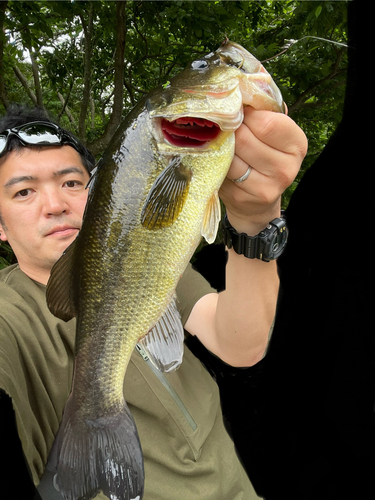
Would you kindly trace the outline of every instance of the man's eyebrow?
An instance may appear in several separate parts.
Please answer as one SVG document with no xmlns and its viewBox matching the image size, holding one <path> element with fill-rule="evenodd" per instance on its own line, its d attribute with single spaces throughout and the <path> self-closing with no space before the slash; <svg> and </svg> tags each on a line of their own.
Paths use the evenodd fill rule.
<svg viewBox="0 0 375 500">
<path fill-rule="evenodd" d="M 30 176 L 20 176 L 18 177 L 14 177 L 8 180 L 8 181 L 4 186 L 5 189 L 8 189 L 15 184 L 27 181 L 36 181 L 37 179 L 36 177 Z"/>
<path fill-rule="evenodd" d="M 54 177 L 62 176 L 65 175 L 73 173 L 76 173 L 83 176 L 84 174 L 84 170 L 78 167 L 74 166 L 70 167 L 68 167 L 58 171 L 54 172 Z"/>
<path fill-rule="evenodd" d="M 4 186 L 4 189 L 8 189 L 14 185 L 19 183 L 32 181 L 36 181 L 39 179 L 38 178 L 34 176 L 29 175 L 31 176 L 24 175 L 26 176 L 20 176 L 14 177 L 8 180 Z M 74 166 L 70 167 L 68 167 L 57 171 L 53 173 L 54 177 L 56 177 L 63 176 L 68 174 L 75 173 L 84 176 L 84 170 L 78 167 Z"/>
</svg>

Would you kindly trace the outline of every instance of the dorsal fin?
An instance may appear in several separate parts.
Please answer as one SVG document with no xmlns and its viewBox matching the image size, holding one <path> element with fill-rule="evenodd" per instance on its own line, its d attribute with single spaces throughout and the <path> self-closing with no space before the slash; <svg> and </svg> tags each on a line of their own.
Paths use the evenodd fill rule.
<svg viewBox="0 0 375 500">
<path fill-rule="evenodd" d="M 46 298 L 48 307 L 53 315 L 65 321 L 68 321 L 76 316 L 76 310 L 74 304 L 72 291 L 73 261 L 75 243 L 76 239 L 68 247 L 60 258 L 53 266 L 49 280 L 47 284 Z"/>
</svg>

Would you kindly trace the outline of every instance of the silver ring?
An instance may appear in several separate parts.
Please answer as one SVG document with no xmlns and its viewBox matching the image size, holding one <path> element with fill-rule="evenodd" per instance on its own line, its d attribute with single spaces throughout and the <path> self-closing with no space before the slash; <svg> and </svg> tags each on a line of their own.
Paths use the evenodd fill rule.
<svg viewBox="0 0 375 500">
<path fill-rule="evenodd" d="M 237 183 L 241 183 L 246 180 L 249 176 L 251 171 L 251 167 L 248 167 L 247 171 L 240 177 L 236 179 L 232 179 L 232 181 Z"/>
</svg>

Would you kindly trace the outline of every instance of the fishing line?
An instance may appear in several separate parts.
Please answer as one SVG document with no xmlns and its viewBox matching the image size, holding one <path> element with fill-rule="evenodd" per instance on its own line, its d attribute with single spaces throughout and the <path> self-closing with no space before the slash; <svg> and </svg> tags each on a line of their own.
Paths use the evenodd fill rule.
<svg viewBox="0 0 375 500">
<path fill-rule="evenodd" d="M 326 42 L 337 45 L 343 47 L 350 48 L 354 48 L 346 44 L 331 40 L 320 37 L 309 35 L 307 35 L 299 39 L 285 39 L 285 43 L 286 42 L 282 48 L 284 49 L 279 53 L 272 57 L 265 60 L 262 60 L 261 63 L 267 62 L 283 54 L 288 50 L 294 45 L 298 43 L 307 38 L 311 38 Z"/>
</svg>

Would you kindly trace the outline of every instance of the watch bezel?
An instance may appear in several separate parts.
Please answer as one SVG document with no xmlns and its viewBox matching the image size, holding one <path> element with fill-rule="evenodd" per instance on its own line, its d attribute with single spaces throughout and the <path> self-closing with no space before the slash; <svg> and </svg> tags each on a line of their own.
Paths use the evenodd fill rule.
<svg viewBox="0 0 375 500">
<path fill-rule="evenodd" d="M 274 260 L 278 258 L 283 252 L 288 238 L 288 230 L 285 219 L 281 218 L 276 218 L 270 222 L 266 229 L 261 231 L 258 236 L 264 233 L 264 246 L 263 251 L 260 257 L 263 260 Z M 281 238 L 281 240 L 276 242 L 277 246 L 275 249 L 275 239 L 278 239 Z M 261 240 L 263 239 L 261 236 Z"/>
</svg>

